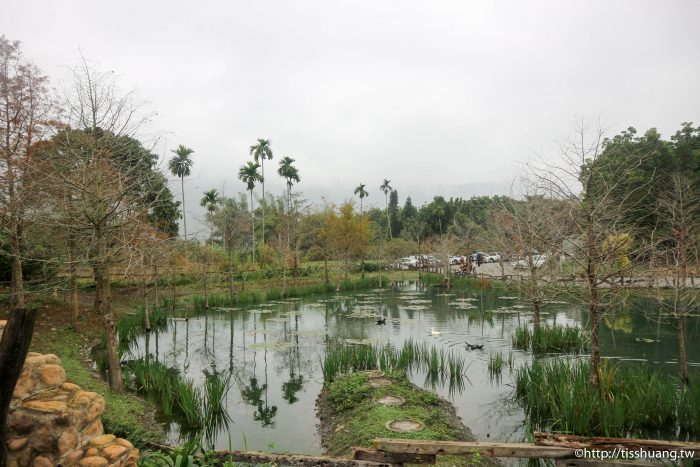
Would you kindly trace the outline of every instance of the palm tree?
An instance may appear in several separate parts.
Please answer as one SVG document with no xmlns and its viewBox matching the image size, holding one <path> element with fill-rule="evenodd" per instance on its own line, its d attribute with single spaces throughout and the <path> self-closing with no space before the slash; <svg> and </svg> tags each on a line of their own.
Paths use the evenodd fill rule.
<svg viewBox="0 0 700 467">
<path fill-rule="evenodd" d="M 247 164 L 240 167 L 238 176 L 240 180 L 247 184 L 247 189 L 250 194 L 250 207 L 253 220 L 252 236 L 253 242 L 253 262 L 255 259 L 254 253 L 255 251 L 255 228 L 253 202 L 253 198 L 252 194 L 257 181 L 263 182 L 263 177 L 258 171 L 260 164 L 252 162 L 247 162 Z"/>
<path fill-rule="evenodd" d="M 278 174 L 282 177 L 286 179 L 287 188 L 288 192 L 287 194 L 288 210 L 288 214 L 291 210 L 291 189 L 293 183 L 299 183 L 300 179 L 298 169 L 291 164 L 296 160 L 289 157 L 284 157 L 279 163 Z"/>
<path fill-rule="evenodd" d="M 382 184 L 379 189 L 384 192 L 385 196 L 385 201 L 387 221 L 388 230 L 390 238 L 392 238 L 391 225 L 388 208 L 388 194 L 391 192 L 392 188 L 389 184 L 390 184 L 390 180 L 384 179 Z"/>
<path fill-rule="evenodd" d="M 250 155 L 252 155 L 256 163 L 260 163 L 261 170 L 262 196 L 262 242 L 265 243 L 265 197 L 264 174 L 264 159 L 272 160 L 273 156 L 269 140 L 259 138 L 256 145 L 250 146 Z"/>
<path fill-rule="evenodd" d="M 200 201 L 200 206 L 206 208 L 211 217 L 223 200 L 217 189 L 213 189 L 208 191 L 204 192 L 204 195 Z M 211 224 L 210 238 L 213 244 L 213 221 Z"/>
<path fill-rule="evenodd" d="M 187 240 L 186 217 L 185 203 L 184 186 L 184 177 L 190 175 L 193 162 L 190 156 L 194 151 L 191 149 L 181 144 L 175 149 L 170 151 L 176 154 L 170 160 L 168 166 L 171 173 L 181 179 L 182 195 L 182 214 L 184 229 L 184 239 Z"/>
<path fill-rule="evenodd" d="M 368 196 L 368 193 L 365 189 L 365 184 L 360 183 L 362 184 L 355 188 L 354 193 L 354 194 L 359 196 L 360 201 L 361 215 L 362 217 L 363 211 L 363 199 Z"/>
<path fill-rule="evenodd" d="M 222 198 L 221 197 L 215 188 L 204 193 L 204 195 L 200 201 L 200 206 L 206 208 L 209 213 L 210 223 L 210 241 L 213 247 L 213 214 L 222 202 Z M 205 309 L 209 309 L 208 294 L 208 274 L 209 252 L 205 249 L 204 278 L 204 289 Z"/>
</svg>

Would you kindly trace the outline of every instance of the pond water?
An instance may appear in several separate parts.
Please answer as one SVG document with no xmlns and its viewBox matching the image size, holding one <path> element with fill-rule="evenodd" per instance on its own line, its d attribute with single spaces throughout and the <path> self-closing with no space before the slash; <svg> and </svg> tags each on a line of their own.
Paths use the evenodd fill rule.
<svg viewBox="0 0 700 467">
<path fill-rule="evenodd" d="M 405 282 L 386 289 L 293 299 L 243 307 L 216 310 L 187 320 L 173 320 L 165 331 L 138 338 L 131 346 L 131 358 L 143 357 L 146 353 L 201 385 L 205 378 L 204 371 L 231 375 L 231 386 L 225 404 L 232 421 L 228 430 L 217 435 L 214 447 L 240 449 L 256 449 L 315 454 L 323 452 L 317 434 L 315 402 L 323 384 L 321 367 L 325 349 L 338 343 L 354 345 L 391 343 L 399 347 L 408 339 L 462 353 L 468 366 L 463 390 L 455 391 L 440 382 L 433 388 L 420 371 L 410 375 L 415 384 L 435 390 L 439 395 L 452 401 L 464 422 L 478 438 L 499 441 L 522 441 L 524 436 L 524 413 L 512 400 L 512 379 L 506 368 L 499 383 L 488 375 L 489 354 L 500 352 L 506 357 L 512 352 L 516 367 L 530 362 L 531 354 L 512 350 L 511 337 L 518 325 L 531 322 L 532 315 L 526 303 L 501 291 L 486 289 L 461 290 L 446 293 L 441 289 Z M 648 361 L 672 375 L 677 373 L 677 332 L 674 326 L 644 317 L 653 307 L 642 299 L 630 300 L 622 311 L 606 316 L 601 326 L 602 354 L 611 359 Z M 586 326 L 588 316 L 580 307 L 560 302 L 546 305 L 542 314 L 545 322 Z M 692 372 L 700 372 L 700 318 L 690 317 L 687 326 L 687 350 Z M 172 421 L 166 425 L 171 442 L 179 441 L 179 426 Z M 467 350 L 465 341 L 484 346 L 483 350 Z M 376 325 L 376 316 L 387 317 L 385 325 Z M 441 334 L 431 335 L 431 327 Z"/>
</svg>

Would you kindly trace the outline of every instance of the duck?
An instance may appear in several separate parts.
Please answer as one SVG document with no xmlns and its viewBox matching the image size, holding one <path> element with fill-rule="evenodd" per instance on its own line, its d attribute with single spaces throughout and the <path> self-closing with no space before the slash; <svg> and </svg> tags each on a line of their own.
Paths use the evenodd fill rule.
<svg viewBox="0 0 700 467">
<path fill-rule="evenodd" d="M 381 319 L 377 319 L 376 322 L 377 325 L 381 325 L 386 324 L 386 318 L 379 318 Z"/>
<path fill-rule="evenodd" d="M 440 331 L 436 331 L 434 327 L 431 327 L 431 335 L 435 336 L 439 336 L 441 333 Z"/>
<path fill-rule="evenodd" d="M 479 350 L 483 349 L 484 345 L 482 344 L 479 345 L 475 344 L 471 344 L 468 342 L 466 342 L 466 346 L 471 350 Z"/>
</svg>

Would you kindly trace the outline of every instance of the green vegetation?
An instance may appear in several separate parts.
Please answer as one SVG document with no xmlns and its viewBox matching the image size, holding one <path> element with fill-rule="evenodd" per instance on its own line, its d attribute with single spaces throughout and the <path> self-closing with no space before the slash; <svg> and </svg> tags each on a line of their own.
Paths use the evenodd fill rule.
<svg viewBox="0 0 700 467">
<path fill-rule="evenodd" d="M 118 340 L 123 343 L 130 342 L 145 331 L 145 316 L 144 309 L 141 305 L 136 312 L 126 313 L 121 314 L 115 325 L 117 332 Z M 165 307 L 161 308 L 153 307 L 149 313 L 149 318 L 152 331 L 162 330 L 166 328 L 168 323 L 168 315 L 165 310 Z"/>
<path fill-rule="evenodd" d="M 385 377 L 391 381 L 391 385 L 372 389 L 366 374 L 353 374 L 338 376 L 331 382 L 327 382 L 319 398 L 322 439 L 328 455 L 349 455 L 351 447 L 371 447 L 373 439 L 378 437 L 412 439 L 445 440 L 470 440 L 474 438 L 456 416 L 453 407 L 445 401 L 440 399 L 433 393 L 419 389 L 409 382 L 404 372 L 388 372 Z M 388 421 L 410 419 L 424 423 L 425 428 L 419 431 L 402 433 L 390 431 L 384 426 Z M 377 399 L 388 395 L 402 397 L 406 402 L 399 406 L 389 406 L 378 403 Z M 464 456 L 438 457 L 439 464 L 447 462 L 465 465 L 474 460 Z M 353 403 L 348 403 L 346 399 L 352 399 Z"/>
<path fill-rule="evenodd" d="M 601 365 L 599 389 L 589 384 L 590 362 L 581 360 L 534 360 L 532 364 L 516 371 L 516 399 L 522 404 L 534 429 L 544 431 L 558 431 L 588 436 L 602 436 L 623 437 L 662 432 L 675 433 L 679 427 L 694 435 L 698 434 L 697 416 L 700 405 L 700 391 L 691 387 L 680 392 L 678 382 L 645 365 L 614 365 L 608 363 Z"/>
<path fill-rule="evenodd" d="M 588 332 L 578 327 L 557 325 L 549 326 L 543 325 L 531 331 L 527 326 L 523 325 L 518 327 L 513 335 L 512 340 L 513 347 L 517 349 L 531 351 L 538 353 L 553 352 L 578 353 L 583 353 L 589 350 L 590 346 L 590 336 Z"/>
<path fill-rule="evenodd" d="M 419 344 L 410 339 L 404 343 L 403 347 L 399 349 L 389 344 L 382 346 L 359 345 L 353 346 L 334 346 L 327 350 L 322 366 L 325 381 L 332 381 L 339 375 L 351 372 L 365 370 L 399 371 L 408 372 L 420 369 L 427 373 L 426 382 L 435 385 L 439 381 L 443 382 L 448 381 L 450 389 L 461 389 L 465 377 L 466 365 L 462 356 L 457 353 L 423 343 Z"/>
<path fill-rule="evenodd" d="M 230 380 L 217 374 L 205 374 L 205 382 L 204 391 L 195 387 L 193 381 L 182 377 L 176 370 L 168 368 L 160 362 L 148 359 L 139 359 L 132 362 L 129 367 L 133 377 L 132 381 L 136 390 L 146 395 L 159 404 L 163 414 L 173 418 L 182 425 L 184 430 L 195 434 L 204 430 L 207 439 L 212 439 L 220 428 L 228 426 L 229 417 L 224 406 L 226 394 L 230 386 Z"/>
<path fill-rule="evenodd" d="M 514 366 L 515 358 L 512 352 L 509 353 L 507 359 L 503 355 L 500 351 L 496 353 L 489 353 L 489 358 L 487 368 L 488 368 L 489 376 L 493 379 L 500 380 L 504 366 L 508 367 L 511 372 Z"/>
</svg>

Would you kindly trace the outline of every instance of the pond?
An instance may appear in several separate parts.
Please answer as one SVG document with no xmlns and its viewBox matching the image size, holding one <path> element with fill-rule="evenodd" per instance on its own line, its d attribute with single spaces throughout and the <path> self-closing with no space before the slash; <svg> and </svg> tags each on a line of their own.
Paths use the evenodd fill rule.
<svg viewBox="0 0 700 467">
<path fill-rule="evenodd" d="M 130 358 L 141 358 L 147 354 L 199 384 L 204 384 L 205 372 L 231 375 L 231 388 L 226 397 L 226 408 L 232 420 L 228 430 L 218 433 L 214 442 L 215 448 L 254 449 L 316 454 L 322 452 L 316 429 L 315 401 L 323 386 L 322 363 L 326 349 L 334 345 L 392 344 L 399 347 L 408 339 L 458 353 L 464 356 L 467 369 L 463 388 L 456 390 L 439 381 L 433 386 L 419 370 L 409 376 L 415 384 L 432 389 L 452 402 L 465 423 L 479 439 L 516 442 L 524 440 L 524 412 L 512 400 L 512 379 L 507 368 L 499 382 L 490 376 L 488 369 L 489 354 L 501 352 L 507 359 L 511 354 L 514 368 L 530 362 L 531 353 L 512 350 L 511 336 L 519 325 L 530 323 L 532 316 L 527 303 L 496 289 L 444 290 L 412 282 L 394 283 L 391 288 L 270 302 L 257 305 L 212 310 L 196 317 L 172 320 L 166 330 L 137 338 L 130 346 Z M 673 376 L 677 371 L 677 330 L 672 326 L 646 317 L 642 311 L 654 310 L 649 303 L 641 299 L 630 300 L 622 311 L 606 316 L 601 327 L 602 354 L 609 359 L 649 361 Z M 557 301 L 544 306 L 543 321 L 552 323 L 587 326 L 587 314 L 580 307 Z M 700 370 L 700 319 L 696 316 L 688 319 L 687 351 L 692 373 Z M 179 425 L 171 421 L 166 423 L 170 441 L 179 442 Z M 464 342 L 485 346 L 480 350 L 469 350 Z M 378 316 L 386 317 L 386 325 L 377 325 Z"/>
</svg>

